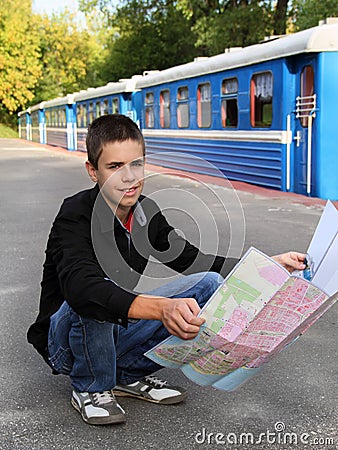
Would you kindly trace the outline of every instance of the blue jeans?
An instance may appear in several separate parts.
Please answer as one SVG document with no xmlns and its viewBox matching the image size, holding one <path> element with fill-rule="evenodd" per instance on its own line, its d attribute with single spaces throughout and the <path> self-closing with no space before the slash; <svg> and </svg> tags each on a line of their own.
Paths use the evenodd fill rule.
<svg viewBox="0 0 338 450">
<path fill-rule="evenodd" d="M 159 365 L 147 358 L 144 353 L 168 337 L 169 333 L 160 321 L 148 320 L 140 320 L 135 323 L 130 323 L 127 329 L 119 325 L 85 318 L 78 315 L 65 301 L 57 312 L 51 317 L 48 340 L 49 360 L 50 365 L 56 372 L 69 375 L 73 386 L 78 392 L 99 392 L 112 389 L 117 384 L 127 384 L 132 383 L 160 369 Z M 175 298 L 194 297 L 201 308 L 221 283 L 223 279 L 219 274 L 211 272 L 204 272 L 197 274 L 190 275 L 174 281 L 152 291 L 149 294 Z"/>
</svg>

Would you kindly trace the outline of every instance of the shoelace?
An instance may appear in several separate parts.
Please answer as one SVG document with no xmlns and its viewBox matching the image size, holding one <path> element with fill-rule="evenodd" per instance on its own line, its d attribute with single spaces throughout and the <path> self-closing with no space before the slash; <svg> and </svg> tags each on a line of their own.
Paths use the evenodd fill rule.
<svg viewBox="0 0 338 450">
<path fill-rule="evenodd" d="M 163 380 L 160 379 L 155 376 L 151 375 L 143 377 L 145 378 L 143 379 L 150 384 L 156 387 L 160 387 L 161 388 L 167 385 L 167 381 Z"/>
<path fill-rule="evenodd" d="M 111 402 L 114 401 L 114 397 L 111 392 L 112 391 L 105 391 L 103 392 L 97 393 L 93 393 L 93 398 L 96 405 L 106 404 Z"/>
</svg>

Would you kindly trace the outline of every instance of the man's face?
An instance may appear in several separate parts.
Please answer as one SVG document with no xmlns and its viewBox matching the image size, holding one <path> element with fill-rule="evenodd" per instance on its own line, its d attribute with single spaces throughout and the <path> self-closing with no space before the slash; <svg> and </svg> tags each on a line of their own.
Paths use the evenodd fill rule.
<svg viewBox="0 0 338 450">
<path fill-rule="evenodd" d="M 131 207 L 136 203 L 142 191 L 144 183 L 144 160 L 142 144 L 137 141 L 131 140 L 120 142 L 114 142 L 105 144 L 101 155 L 98 161 L 98 169 L 95 169 L 90 162 L 86 161 L 86 167 L 90 177 L 95 182 L 97 182 L 107 202 L 118 217 L 124 219 L 129 212 Z"/>
</svg>

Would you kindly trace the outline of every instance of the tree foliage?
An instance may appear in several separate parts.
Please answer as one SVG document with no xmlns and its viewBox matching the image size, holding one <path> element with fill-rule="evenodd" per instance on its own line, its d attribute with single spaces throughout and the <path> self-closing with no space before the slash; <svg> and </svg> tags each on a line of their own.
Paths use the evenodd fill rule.
<svg viewBox="0 0 338 450">
<path fill-rule="evenodd" d="M 92 62 L 94 58 L 93 53 L 97 57 L 93 48 L 93 41 L 87 30 L 80 28 L 73 13 L 71 13 L 66 10 L 58 14 L 53 14 L 50 18 L 46 15 L 42 16 L 39 28 L 41 59 L 43 70 L 36 89 L 35 101 L 45 100 L 64 95 L 67 93 L 76 91 L 89 84 L 89 81 L 94 82 L 95 77 L 93 74 L 93 66 Z"/>
<path fill-rule="evenodd" d="M 31 0 L 1 0 L 0 5 L 0 100 L 1 110 L 7 110 L 10 114 L 22 107 L 34 98 L 34 89 L 41 74 L 41 64 L 39 58 L 39 52 L 38 35 L 36 29 L 36 22 L 34 17 L 31 12 Z"/>
<path fill-rule="evenodd" d="M 272 23 L 271 18 L 272 14 L 272 10 L 269 2 L 263 2 L 255 0 L 223 2 L 218 2 L 217 8 L 208 14 L 198 14 L 193 28 L 196 38 L 195 45 L 201 49 L 201 53 L 208 56 L 222 52 L 225 48 L 236 47 L 242 47 L 259 42 L 267 35 L 272 34 Z"/>
<path fill-rule="evenodd" d="M 175 7 L 174 2 L 166 0 L 133 0 L 124 3 L 118 7 L 113 19 L 114 26 L 116 30 L 109 45 L 109 54 L 104 73 L 104 78 L 109 81 L 130 76 L 134 74 L 141 73 L 145 70 L 162 69 L 191 60 L 197 52 L 194 46 L 194 37 L 190 24 L 179 10 Z"/>
<path fill-rule="evenodd" d="M 329 17 L 338 17 L 338 0 L 294 0 L 293 4 L 294 22 L 296 30 L 302 30 L 316 26 L 320 20 L 323 20 Z"/>
</svg>

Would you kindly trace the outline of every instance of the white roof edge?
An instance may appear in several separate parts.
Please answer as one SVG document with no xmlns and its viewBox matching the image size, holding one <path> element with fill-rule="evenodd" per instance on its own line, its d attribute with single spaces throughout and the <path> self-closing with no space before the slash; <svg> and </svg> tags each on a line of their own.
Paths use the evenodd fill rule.
<svg viewBox="0 0 338 450">
<path fill-rule="evenodd" d="M 20 117 L 25 114 L 28 113 L 30 113 L 30 108 L 26 108 L 28 109 L 19 112 L 18 115 Z"/>
<path fill-rule="evenodd" d="M 47 108 L 56 106 L 60 106 L 64 105 L 69 104 L 69 105 L 74 104 L 75 100 L 74 99 L 74 94 L 69 94 L 63 97 L 59 97 L 55 99 L 47 101 L 44 102 L 44 108 Z"/>
<path fill-rule="evenodd" d="M 41 109 L 43 109 L 45 105 L 46 102 L 44 101 L 42 102 L 41 102 L 37 104 L 30 107 L 31 112 L 32 111 L 35 111 Z"/>
<path fill-rule="evenodd" d="M 193 62 L 163 70 L 158 73 L 150 74 L 145 76 L 136 82 L 136 88 L 140 88 L 187 78 L 191 78 L 200 74 L 214 73 L 226 69 L 232 69 L 237 67 L 250 65 L 266 61 L 273 59 L 277 59 L 302 53 L 329 51 L 338 51 L 338 23 L 328 23 L 293 34 L 287 35 L 278 39 L 246 47 L 241 50 L 234 52 L 229 52 L 210 57 L 206 60 Z"/>
<path fill-rule="evenodd" d="M 103 86 L 95 88 L 90 88 L 85 91 L 74 94 L 75 102 L 104 96 L 111 94 L 125 92 L 127 91 L 127 86 L 129 81 L 124 80 L 120 82 L 111 82 Z"/>
</svg>

